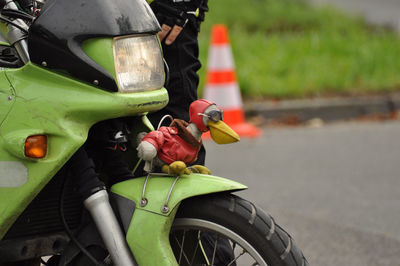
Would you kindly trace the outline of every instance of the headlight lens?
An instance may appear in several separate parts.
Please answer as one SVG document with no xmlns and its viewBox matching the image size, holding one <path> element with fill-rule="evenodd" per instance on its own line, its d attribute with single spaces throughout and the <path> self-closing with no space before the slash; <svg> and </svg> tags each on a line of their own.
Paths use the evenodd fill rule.
<svg viewBox="0 0 400 266">
<path fill-rule="evenodd" d="M 156 35 L 145 35 L 141 36 L 118 37 L 114 39 L 114 46 L 113 44 L 115 66 L 116 74 L 120 92 L 126 93 L 133 92 L 149 91 L 162 88 L 164 81 L 164 66 L 160 46 Z"/>
</svg>

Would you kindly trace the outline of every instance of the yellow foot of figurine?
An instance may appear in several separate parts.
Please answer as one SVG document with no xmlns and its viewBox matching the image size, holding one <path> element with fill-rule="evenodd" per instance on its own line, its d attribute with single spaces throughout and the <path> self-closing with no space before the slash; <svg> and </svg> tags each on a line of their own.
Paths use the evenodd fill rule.
<svg viewBox="0 0 400 266">
<path fill-rule="evenodd" d="M 194 173 L 198 173 L 202 174 L 211 175 L 211 171 L 206 167 L 202 165 L 194 165 L 189 167 L 190 171 Z"/>
<path fill-rule="evenodd" d="M 184 174 L 190 174 L 190 172 L 187 168 L 185 163 L 181 161 L 176 161 L 167 166 L 166 164 L 162 166 L 162 172 L 169 174 L 179 175 Z"/>
</svg>

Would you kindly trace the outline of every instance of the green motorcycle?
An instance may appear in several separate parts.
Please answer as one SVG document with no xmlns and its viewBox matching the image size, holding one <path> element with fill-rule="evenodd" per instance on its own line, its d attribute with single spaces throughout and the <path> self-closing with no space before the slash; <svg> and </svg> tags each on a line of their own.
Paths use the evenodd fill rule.
<svg viewBox="0 0 400 266">
<path fill-rule="evenodd" d="M 301 251 L 297 248 L 292 239 L 271 217 L 253 204 L 230 193 L 247 188 L 243 184 L 219 177 L 192 173 L 188 175 L 173 176 L 155 173 L 114 184 L 109 190 L 96 191 L 88 198 L 82 199 L 65 175 L 65 164 L 87 140 L 89 129 L 98 122 L 121 117 L 129 119 L 132 140 L 138 132 L 154 130 L 145 114 L 165 107 L 168 101 L 167 91 L 163 87 L 165 80 L 165 67 L 157 34 L 160 26 L 145 0 L 35 0 L 2 0 L 1 4 L 0 79 L 0 265 L 122 265 L 218 265 L 219 258 L 229 253 L 230 265 L 308 265 Z M 126 153 L 132 169 L 137 166 L 135 153 Z M 228 243 L 228 250 L 221 251 L 220 242 Z M 129 150 L 135 151 L 135 140 Z"/>
</svg>

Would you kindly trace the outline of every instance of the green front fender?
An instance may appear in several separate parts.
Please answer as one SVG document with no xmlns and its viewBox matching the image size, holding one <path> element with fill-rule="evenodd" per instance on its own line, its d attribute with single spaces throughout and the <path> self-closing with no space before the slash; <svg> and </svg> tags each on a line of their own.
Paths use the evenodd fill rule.
<svg viewBox="0 0 400 266">
<path fill-rule="evenodd" d="M 231 180 L 219 177 L 199 174 L 181 175 L 174 186 L 175 177 L 151 176 L 148 180 L 145 192 L 145 197 L 148 203 L 144 206 L 140 206 L 145 179 L 144 177 L 130 180 L 116 184 L 111 189 L 112 192 L 131 200 L 136 203 L 136 209 L 133 215 L 126 237 L 129 245 L 139 265 L 177 265 L 169 243 L 169 232 L 179 205 L 183 200 L 191 197 L 225 191 L 233 191 L 246 189 L 247 187 L 241 184 Z M 170 191 L 171 193 L 167 203 L 168 209 L 164 208 Z"/>
</svg>

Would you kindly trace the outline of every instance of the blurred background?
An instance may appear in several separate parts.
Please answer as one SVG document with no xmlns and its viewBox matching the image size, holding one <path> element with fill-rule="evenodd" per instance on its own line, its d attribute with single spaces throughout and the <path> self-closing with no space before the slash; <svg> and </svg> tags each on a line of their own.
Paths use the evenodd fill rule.
<svg viewBox="0 0 400 266">
<path fill-rule="evenodd" d="M 264 133 L 258 138 L 243 138 L 240 143 L 224 146 L 206 141 L 207 165 L 215 175 L 228 177 L 248 185 L 249 189 L 238 194 L 254 202 L 272 215 L 294 238 L 312 265 L 342 265 L 363 266 L 400 265 L 400 170 L 400 119 L 400 0 L 314 0 L 310 2 L 299 0 L 209 0 L 210 9 L 200 34 L 200 53 L 203 64 L 201 71 L 201 89 L 206 81 L 207 52 L 210 44 L 210 30 L 213 24 L 222 23 L 228 26 L 238 81 L 248 121 L 256 124 Z"/>
<path fill-rule="evenodd" d="M 304 0 L 219 0 L 215 1 L 209 0 L 210 9 L 200 35 L 202 62 L 206 62 L 209 43 L 210 29 L 213 24 L 222 23 L 228 25 L 239 81 L 243 96 L 253 98 L 276 98 L 281 99 L 337 94 L 372 93 L 393 91 L 400 88 L 400 39 L 395 29 L 400 30 L 400 3 L 396 0 L 313 0 L 318 3 L 312 4 Z M 200 74 L 204 75 L 205 67 Z M 366 19 L 361 15 L 367 14 Z M 385 2 L 389 3 L 385 9 Z"/>
</svg>

